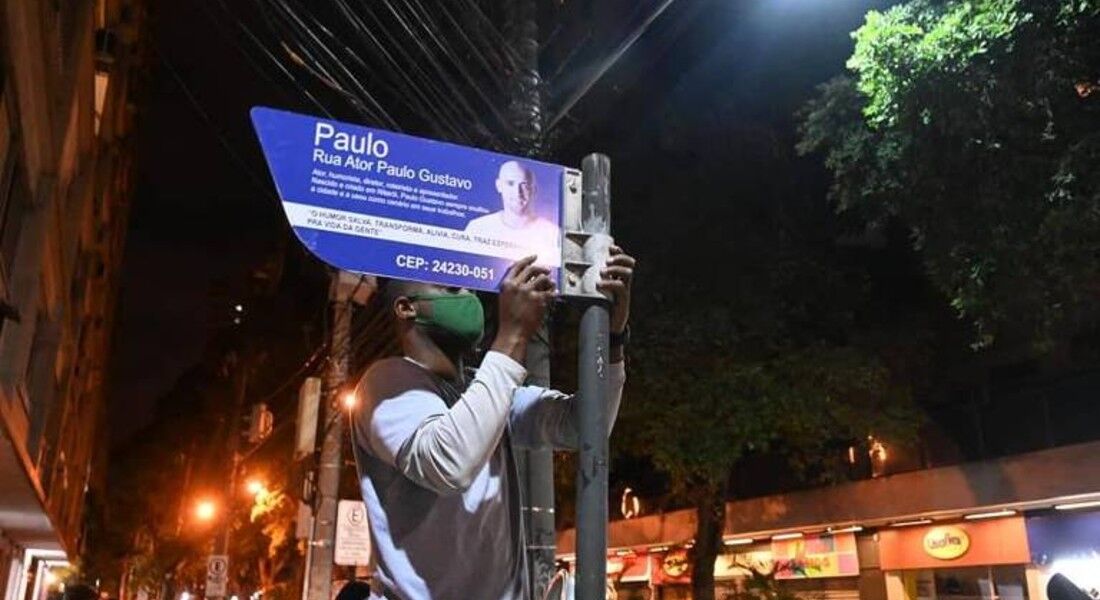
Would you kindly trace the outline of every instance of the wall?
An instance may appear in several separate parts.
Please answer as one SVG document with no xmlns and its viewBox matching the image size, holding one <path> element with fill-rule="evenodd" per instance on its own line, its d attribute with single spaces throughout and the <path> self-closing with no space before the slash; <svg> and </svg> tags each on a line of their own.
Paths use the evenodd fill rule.
<svg viewBox="0 0 1100 600">
<path fill-rule="evenodd" d="M 1057 499 L 1094 494 L 1100 497 L 1100 483 L 1094 474 L 1100 473 L 1100 442 L 1091 442 L 992 460 L 914 472 L 820 488 L 806 491 L 731 502 L 727 504 L 725 534 L 741 536 L 768 535 L 772 532 L 797 529 L 820 530 L 831 525 L 857 523 L 865 526 L 883 524 L 915 516 L 957 517 L 982 507 L 1011 505 L 1019 508 L 1048 507 Z M 695 528 L 694 511 L 682 510 L 609 523 L 609 547 L 678 543 L 692 539 Z M 558 554 L 568 554 L 574 552 L 575 530 L 566 530 L 558 533 Z"/>
</svg>

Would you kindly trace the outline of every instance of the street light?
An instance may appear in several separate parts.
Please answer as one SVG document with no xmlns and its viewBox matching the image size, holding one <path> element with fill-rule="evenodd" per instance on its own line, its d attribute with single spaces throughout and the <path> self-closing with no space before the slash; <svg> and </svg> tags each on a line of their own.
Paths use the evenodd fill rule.
<svg viewBox="0 0 1100 600">
<path fill-rule="evenodd" d="M 266 492 L 266 487 L 263 482 L 257 479 L 250 479 L 246 484 L 246 488 L 249 493 L 254 496 L 258 496 Z"/>
<path fill-rule="evenodd" d="M 198 519 L 202 521 L 210 521 L 217 515 L 217 505 L 211 500 L 207 499 L 198 502 L 195 509 L 195 514 Z"/>
</svg>

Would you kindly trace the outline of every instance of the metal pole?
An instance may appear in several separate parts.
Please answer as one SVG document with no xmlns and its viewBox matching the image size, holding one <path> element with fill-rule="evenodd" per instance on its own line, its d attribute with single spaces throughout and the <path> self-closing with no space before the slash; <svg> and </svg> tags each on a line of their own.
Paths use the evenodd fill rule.
<svg viewBox="0 0 1100 600">
<path fill-rule="evenodd" d="M 308 595 L 310 587 L 310 576 L 313 553 L 312 537 L 316 520 L 311 514 L 309 523 L 310 531 L 310 537 L 305 550 L 305 561 L 304 565 L 302 587 L 300 595 L 300 600 L 308 600 Z"/>
<path fill-rule="evenodd" d="M 227 445 L 230 462 L 227 480 L 227 489 L 221 512 L 222 526 L 215 540 L 213 555 L 225 555 L 228 561 L 229 539 L 233 523 L 234 506 L 237 493 L 237 480 L 240 461 L 241 420 L 245 406 L 249 373 L 251 366 L 251 355 L 248 348 L 241 350 L 237 372 L 234 406 L 227 429 L 228 438 Z M 207 594 L 207 598 L 220 598 L 224 595 L 212 596 Z"/>
<path fill-rule="evenodd" d="M 332 576 L 334 564 L 334 548 L 344 429 L 344 422 L 338 402 L 338 393 L 343 388 L 347 375 L 350 344 L 351 304 L 347 287 L 337 271 L 333 276 L 331 291 L 333 317 L 332 324 L 328 389 L 323 420 L 323 437 L 318 469 L 318 481 L 312 534 L 310 542 L 311 548 L 307 583 L 307 600 L 329 600 L 332 596 Z"/>
<path fill-rule="evenodd" d="M 518 61 L 509 83 L 509 112 L 512 142 L 518 153 L 535 157 L 541 149 L 542 123 L 541 78 L 538 61 L 539 50 L 537 13 L 534 0 L 513 0 L 504 4 L 507 12 L 506 35 Z M 521 484 L 525 489 L 523 495 L 529 582 L 534 598 L 541 598 L 554 574 L 556 544 L 554 509 L 553 450 L 518 450 L 516 456 Z M 547 321 L 529 342 L 525 365 L 528 371 L 527 385 L 550 387 L 550 333 Z"/>
<path fill-rule="evenodd" d="M 548 449 L 519 451 L 517 458 L 526 489 L 524 504 L 527 532 L 526 540 L 531 588 L 535 598 L 541 598 L 554 575 L 556 543 L 554 505 L 553 450 Z M 527 384 L 542 387 L 550 387 L 549 328 L 545 322 L 529 343 L 526 364 L 528 371 Z"/>
<path fill-rule="evenodd" d="M 606 593 L 606 563 L 608 500 L 608 416 L 607 411 L 608 389 L 607 369 L 609 361 L 609 304 L 604 298 L 596 298 L 585 308 L 581 318 L 579 342 L 578 401 L 579 462 L 577 476 L 577 536 L 576 545 L 577 567 L 576 597 L 585 600 L 603 598 Z M 595 206 L 601 214 L 609 214 L 610 194 L 610 160 L 605 155 L 591 154 L 583 160 L 583 199 L 586 211 Z M 590 268 L 598 269 L 602 265 L 594 265 Z"/>
</svg>

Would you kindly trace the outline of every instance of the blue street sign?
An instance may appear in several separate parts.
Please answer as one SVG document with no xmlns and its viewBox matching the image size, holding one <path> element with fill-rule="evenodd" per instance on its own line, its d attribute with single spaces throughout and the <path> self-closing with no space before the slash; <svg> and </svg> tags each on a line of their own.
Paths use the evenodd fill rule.
<svg viewBox="0 0 1100 600">
<path fill-rule="evenodd" d="M 302 243 L 325 263 L 348 271 L 483 290 L 496 290 L 507 268 L 519 258 L 536 253 L 539 263 L 551 268 L 557 282 L 561 264 L 561 220 L 564 180 L 571 177 L 570 189 L 579 186 L 579 173 L 561 166 L 316 117 L 256 106 L 250 113 L 289 223 Z"/>
</svg>

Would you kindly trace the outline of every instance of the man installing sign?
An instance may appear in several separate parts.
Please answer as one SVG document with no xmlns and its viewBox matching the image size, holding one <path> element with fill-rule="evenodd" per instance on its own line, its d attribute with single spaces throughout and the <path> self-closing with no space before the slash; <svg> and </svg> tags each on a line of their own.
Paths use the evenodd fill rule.
<svg viewBox="0 0 1100 600">
<path fill-rule="evenodd" d="M 353 447 L 378 562 L 371 598 L 414 600 L 525 600 L 529 599 L 519 485 L 513 447 L 576 449 L 575 398 L 549 389 L 522 386 L 527 342 L 538 328 L 557 292 L 547 269 L 536 265 L 534 255 L 514 264 L 500 285 L 498 333 L 474 377 L 466 377 L 463 361 L 484 335 L 484 313 L 478 297 L 468 291 L 429 284 L 390 280 L 379 290 L 384 308 L 390 316 L 403 357 L 379 360 L 363 376 L 356 391 L 363 402 L 353 417 Z M 613 245 L 598 287 L 612 296 L 610 315 L 609 424 L 615 420 L 625 377 L 623 358 L 624 333 L 628 319 L 634 259 Z"/>
</svg>

